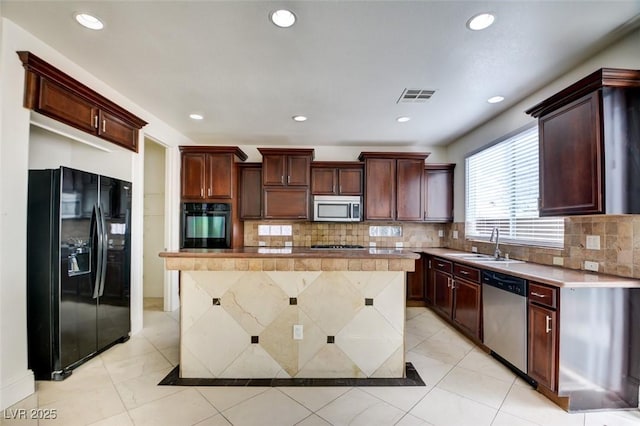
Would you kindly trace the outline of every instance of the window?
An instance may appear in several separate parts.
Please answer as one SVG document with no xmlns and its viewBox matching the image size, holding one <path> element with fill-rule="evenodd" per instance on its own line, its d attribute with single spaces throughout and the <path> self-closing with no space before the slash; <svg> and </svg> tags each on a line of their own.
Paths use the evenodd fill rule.
<svg viewBox="0 0 640 426">
<path fill-rule="evenodd" d="M 466 158 L 466 236 L 479 239 L 489 238 L 494 227 L 499 227 L 501 240 L 522 244 L 557 247 L 562 247 L 564 240 L 564 218 L 540 218 L 538 214 L 539 169 L 538 146 L 538 128 L 534 126 L 498 142 Z"/>
</svg>

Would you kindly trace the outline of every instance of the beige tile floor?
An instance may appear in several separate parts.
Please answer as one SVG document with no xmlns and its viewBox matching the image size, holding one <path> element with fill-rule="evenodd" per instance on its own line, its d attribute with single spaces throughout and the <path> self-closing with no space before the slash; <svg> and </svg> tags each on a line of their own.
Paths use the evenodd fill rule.
<svg viewBox="0 0 640 426">
<path fill-rule="evenodd" d="M 434 425 L 495 426 L 546 425 L 621 426 L 640 425 L 640 411 L 627 411 L 569 414 L 560 409 L 452 329 L 432 312 L 423 308 L 407 308 L 407 361 L 414 363 L 427 387 L 307 387 L 260 388 L 256 387 L 185 387 L 157 386 L 158 382 L 178 363 L 178 312 L 164 313 L 158 301 L 149 300 L 145 303 L 144 330 L 125 343 L 114 347 L 76 370 L 68 379 L 62 382 L 37 382 L 37 392 L 4 412 L 1 425 L 105 425 L 257 425 L 264 426 L 301 425 Z M 56 420 L 7 420 L 19 408 L 56 409 Z"/>
</svg>

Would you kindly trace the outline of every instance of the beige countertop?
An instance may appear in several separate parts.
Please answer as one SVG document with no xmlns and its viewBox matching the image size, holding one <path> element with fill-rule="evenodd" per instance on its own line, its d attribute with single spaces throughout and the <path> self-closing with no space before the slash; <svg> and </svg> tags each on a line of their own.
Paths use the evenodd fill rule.
<svg viewBox="0 0 640 426">
<path fill-rule="evenodd" d="M 158 256 L 168 258 L 287 258 L 326 258 L 349 259 L 419 259 L 419 250 L 382 248 L 348 249 L 313 249 L 306 247 L 245 247 L 234 249 L 182 249 L 178 251 L 162 252 Z"/>
<path fill-rule="evenodd" d="M 611 287 L 640 288 L 640 281 L 632 278 L 622 277 L 564 268 L 555 266 L 542 265 L 529 262 L 517 263 L 489 263 L 476 260 L 462 259 L 458 256 L 462 251 L 443 248 L 424 248 L 419 250 L 427 254 L 437 256 L 455 262 L 473 266 L 482 269 L 494 271 L 521 277 L 530 280 L 551 285 L 557 287 Z"/>
</svg>

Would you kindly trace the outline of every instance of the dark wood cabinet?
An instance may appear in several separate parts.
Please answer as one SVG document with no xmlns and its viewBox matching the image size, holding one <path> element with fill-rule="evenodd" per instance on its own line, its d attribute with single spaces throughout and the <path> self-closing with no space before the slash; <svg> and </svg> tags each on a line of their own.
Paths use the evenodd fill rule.
<svg viewBox="0 0 640 426">
<path fill-rule="evenodd" d="M 428 307 L 434 304 L 434 277 L 433 260 L 433 256 L 428 255 L 425 257 L 424 264 L 425 271 L 424 278 L 425 282 L 424 286 L 425 290 L 425 301 Z"/>
<path fill-rule="evenodd" d="M 186 200 L 200 201 L 217 200 L 229 200 L 233 198 L 236 178 L 234 165 L 236 158 L 242 161 L 246 160 L 246 154 L 236 147 L 181 146 L 181 199 Z"/>
<path fill-rule="evenodd" d="M 415 261 L 415 271 L 406 273 L 406 297 L 408 301 L 422 302 L 419 304 L 414 306 L 424 305 L 425 293 L 425 281 L 424 277 L 425 271 L 425 256 L 421 254 L 421 257 Z"/>
<path fill-rule="evenodd" d="M 277 186 L 284 187 L 299 186 L 308 187 L 310 184 L 310 168 L 313 157 L 313 149 L 293 149 L 289 150 L 265 148 L 258 148 L 263 157 L 262 167 L 263 171 L 263 186 Z"/>
<path fill-rule="evenodd" d="M 139 130 L 147 123 L 101 95 L 29 52 L 22 51 L 18 53 L 26 72 L 24 106 L 28 108 L 78 129 L 138 153 L 138 138 Z"/>
<path fill-rule="evenodd" d="M 402 221 L 421 221 L 423 218 L 423 203 L 422 190 L 424 170 L 424 159 L 406 159 L 402 158 L 397 160 L 396 167 L 396 219 Z"/>
<path fill-rule="evenodd" d="M 363 169 L 363 164 L 359 162 L 313 162 L 311 168 L 311 193 L 314 195 L 339 195 L 358 196 L 362 195 Z"/>
<path fill-rule="evenodd" d="M 455 164 L 437 164 L 433 163 L 425 165 L 424 176 L 424 197 L 425 209 L 423 221 L 431 222 L 453 222 L 454 177 L 454 172 Z"/>
<path fill-rule="evenodd" d="M 481 315 L 482 309 L 480 275 L 480 270 L 464 265 L 454 264 L 454 277 L 452 286 L 454 294 L 454 300 L 452 314 L 452 320 L 468 334 L 480 340 L 481 338 Z"/>
<path fill-rule="evenodd" d="M 453 304 L 452 273 L 453 267 L 451 262 L 438 258 L 432 258 L 433 282 L 434 291 L 433 298 L 433 307 L 445 317 L 450 320 L 452 312 Z"/>
<path fill-rule="evenodd" d="M 310 211 L 310 187 L 311 165 L 314 149 L 307 149 L 257 148 L 263 157 L 262 168 L 262 187 L 263 219 L 309 219 Z"/>
<path fill-rule="evenodd" d="M 308 219 L 309 215 L 309 193 L 308 188 L 293 188 L 263 187 L 263 200 L 264 206 L 263 219 Z"/>
<path fill-rule="evenodd" d="M 262 170 L 261 163 L 241 163 L 237 165 L 239 170 L 239 197 L 240 219 L 244 220 L 251 219 L 258 220 L 262 218 Z"/>
<path fill-rule="evenodd" d="M 638 113 L 640 109 L 640 70 L 627 70 L 603 68 L 584 78 L 528 110 L 528 114 L 538 118 L 540 153 L 540 195 L 539 208 L 541 216 L 556 216 L 599 213 L 620 214 L 640 213 L 640 201 L 637 196 L 640 191 L 640 153 L 637 142 L 640 138 L 640 128 L 638 124 Z"/>
<path fill-rule="evenodd" d="M 421 221 L 423 217 L 423 196 L 422 191 L 425 160 L 429 153 L 400 153 L 362 152 L 358 158 L 365 163 L 364 204 L 364 215 L 366 220 L 384 220 Z"/>
<path fill-rule="evenodd" d="M 427 294 L 432 291 L 432 307 L 446 319 L 467 335 L 477 341 L 482 341 L 482 288 L 480 282 L 480 270 L 462 264 L 450 262 L 434 256 L 431 260 L 431 271 L 427 276 L 427 281 L 432 281 L 427 286 Z"/>
<path fill-rule="evenodd" d="M 557 391 L 557 372 L 558 316 L 556 310 L 558 305 L 557 298 L 557 289 L 532 282 L 530 282 L 529 287 L 528 322 L 528 374 L 542 386 L 552 391 Z"/>
</svg>

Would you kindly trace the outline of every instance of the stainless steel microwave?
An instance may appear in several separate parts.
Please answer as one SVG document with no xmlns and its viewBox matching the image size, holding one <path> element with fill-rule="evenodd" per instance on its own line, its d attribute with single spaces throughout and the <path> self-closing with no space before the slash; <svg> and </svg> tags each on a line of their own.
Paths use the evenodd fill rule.
<svg viewBox="0 0 640 426">
<path fill-rule="evenodd" d="M 316 195 L 314 197 L 313 208 L 314 206 L 313 217 L 313 221 L 342 222 L 354 222 L 362 220 L 361 196 L 320 196 Z"/>
</svg>

